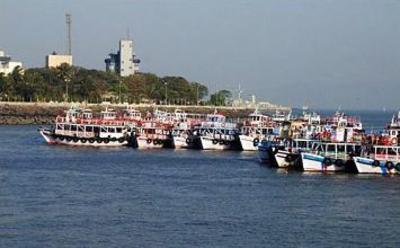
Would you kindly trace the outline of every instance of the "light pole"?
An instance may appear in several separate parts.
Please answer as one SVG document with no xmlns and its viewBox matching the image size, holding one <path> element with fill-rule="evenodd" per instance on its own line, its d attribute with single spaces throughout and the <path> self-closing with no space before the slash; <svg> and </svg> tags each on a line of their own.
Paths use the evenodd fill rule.
<svg viewBox="0 0 400 248">
<path fill-rule="evenodd" d="M 68 102 L 69 102 L 69 84 L 70 80 L 69 78 L 65 78 L 65 88 L 66 86 L 65 91 L 65 101 Z"/>
<path fill-rule="evenodd" d="M 196 107 L 199 103 L 199 98 L 198 100 L 199 96 L 199 84 L 197 84 L 196 91 Z"/>
<path fill-rule="evenodd" d="M 165 88 L 165 104 L 168 105 L 168 93 L 167 89 L 168 83 L 166 82 L 164 82 Z"/>
</svg>

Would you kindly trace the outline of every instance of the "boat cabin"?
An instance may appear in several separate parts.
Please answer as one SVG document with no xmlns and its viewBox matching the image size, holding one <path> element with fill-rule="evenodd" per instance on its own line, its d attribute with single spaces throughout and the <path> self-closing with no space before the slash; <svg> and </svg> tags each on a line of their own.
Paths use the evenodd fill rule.
<svg viewBox="0 0 400 248">
<path fill-rule="evenodd" d="M 105 111 L 101 111 L 101 118 L 104 120 L 115 120 L 116 118 L 116 112 L 114 110 L 106 108 L 106 110 Z"/>
<path fill-rule="evenodd" d="M 324 142 L 314 142 L 311 147 L 311 151 L 316 153 L 319 155 L 321 155 L 336 159 L 346 159 L 344 160 L 350 159 L 350 154 L 354 155 L 358 155 L 361 154 L 362 146 L 361 144 L 355 143 L 340 143 L 332 142 L 334 143 Z"/>
<path fill-rule="evenodd" d="M 374 149 L 374 159 L 384 161 L 400 162 L 400 146 L 383 146 L 377 145 L 373 147 Z"/>
</svg>

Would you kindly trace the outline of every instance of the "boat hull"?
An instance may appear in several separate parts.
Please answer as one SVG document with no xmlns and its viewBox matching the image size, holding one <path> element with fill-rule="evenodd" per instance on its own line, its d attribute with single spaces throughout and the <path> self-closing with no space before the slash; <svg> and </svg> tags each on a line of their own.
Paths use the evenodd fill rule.
<svg viewBox="0 0 400 248">
<path fill-rule="evenodd" d="M 344 164 L 340 166 L 335 164 L 328 164 L 326 163 L 327 159 L 326 157 L 310 153 L 301 153 L 302 162 L 303 168 L 304 171 L 311 172 L 336 172 L 345 171 L 345 167 Z"/>
<path fill-rule="evenodd" d="M 397 170 L 395 169 L 390 169 L 390 170 L 386 167 L 384 162 L 380 162 L 379 166 L 373 166 L 374 160 L 372 159 L 360 157 L 354 157 L 353 159 L 357 169 L 358 174 L 379 174 L 383 175 L 392 174 L 399 174 Z"/>
<path fill-rule="evenodd" d="M 233 148 L 232 143 L 228 141 L 229 142 L 215 142 L 215 140 L 211 138 L 202 136 L 200 136 L 200 143 L 201 149 L 206 150 L 232 150 Z"/>
<path fill-rule="evenodd" d="M 256 143 L 254 142 L 254 138 L 251 137 L 246 135 L 239 135 L 239 139 L 242 151 L 257 151 L 258 148 Z"/>
<path fill-rule="evenodd" d="M 277 150 L 279 151 L 275 152 L 274 157 L 278 168 L 284 168 L 295 167 L 296 162 L 298 158 L 298 154 L 294 154 L 294 153 L 282 150 Z"/>
<path fill-rule="evenodd" d="M 163 148 L 164 146 L 165 141 L 155 140 L 150 139 L 143 137 L 138 137 L 136 138 L 137 148 L 140 149 L 156 149 Z"/>
<path fill-rule="evenodd" d="M 193 147 L 192 142 L 187 142 L 187 138 L 179 136 L 174 136 L 172 137 L 173 147 L 176 149 L 188 149 Z"/>
<path fill-rule="evenodd" d="M 77 146 L 98 147 L 110 147 L 127 146 L 131 143 L 129 141 L 125 139 L 121 140 L 105 139 L 83 138 L 63 136 L 54 135 L 52 132 L 45 130 L 40 130 L 40 133 L 45 140 L 48 144 L 53 144 L 73 146 Z"/>
</svg>

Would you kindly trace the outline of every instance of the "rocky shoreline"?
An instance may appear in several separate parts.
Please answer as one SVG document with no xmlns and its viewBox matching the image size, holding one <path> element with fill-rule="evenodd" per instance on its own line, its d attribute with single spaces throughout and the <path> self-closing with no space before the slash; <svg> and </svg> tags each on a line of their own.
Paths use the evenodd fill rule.
<svg viewBox="0 0 400 248">
<path fill-rule="evenodd" d="M 73 106 L 78 106 L 91 109 L 95 112 L 98 112 L 108 107 L 118 110 L 124 109 L 126 105 L 120 104 L 112 105 L 114 104 L 89 104 L 55 103 L 33 103 L 11 102 L 0 102 L 0 125 L 26 125 L 33 124 L 40 125 L 53 124 L 56 116 L 65 113 L 63 112 Z M 224 107 L 202 106 L 177 106 L 143 105 L 135 105 L 134 107 L 143 113 L 154 110 L 156 108 L 163 110 L 172 112 L 178 108 L 186 112 L 205 113 L 211 113 L 215 110 L 231 118 L 241 118 L 246 116 L 250 113 L 254 111 L 254 109 L 244 108 Z M 272 108 L 265 111 L 271 112 L 277 110 L 288 111 L 291 109 L 284 107 Z"/>
</svg>

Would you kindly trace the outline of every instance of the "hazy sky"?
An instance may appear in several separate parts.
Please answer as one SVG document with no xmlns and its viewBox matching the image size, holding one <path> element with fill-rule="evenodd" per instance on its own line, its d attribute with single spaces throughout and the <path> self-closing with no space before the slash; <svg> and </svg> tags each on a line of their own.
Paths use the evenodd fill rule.
<svg viewBox="0 0 400 248">
<path fill-rule="evenodd" d="M 400 0 L 67 0 L 0 0 L 0 46 L 16 60 L 22 60 L 27 67 L 39 67 L 44 65 L 45 55 L 53 51 L 66 52 L 65 12 L 72 13 L 74 63 L 89 68 L 105 69 L 104 58 L 108 53 L 117 49 L 119 39 L 126 37 L 128 28 L 135 43 L 137 55 L 142 59 L 141 70 L 162 75 L 181 75 L 192 81 L 204 82 L 211 90 L 226 88 L 236 91 L 240 82 L 245 98 L 254 93 L 259 100 L 263 99 L 278 103 L 297 106 L 308 105 L 315 108 L 337 108 L 379 109 L 384 106 L 393 109 L 400 108 Z"/>
</svg>

